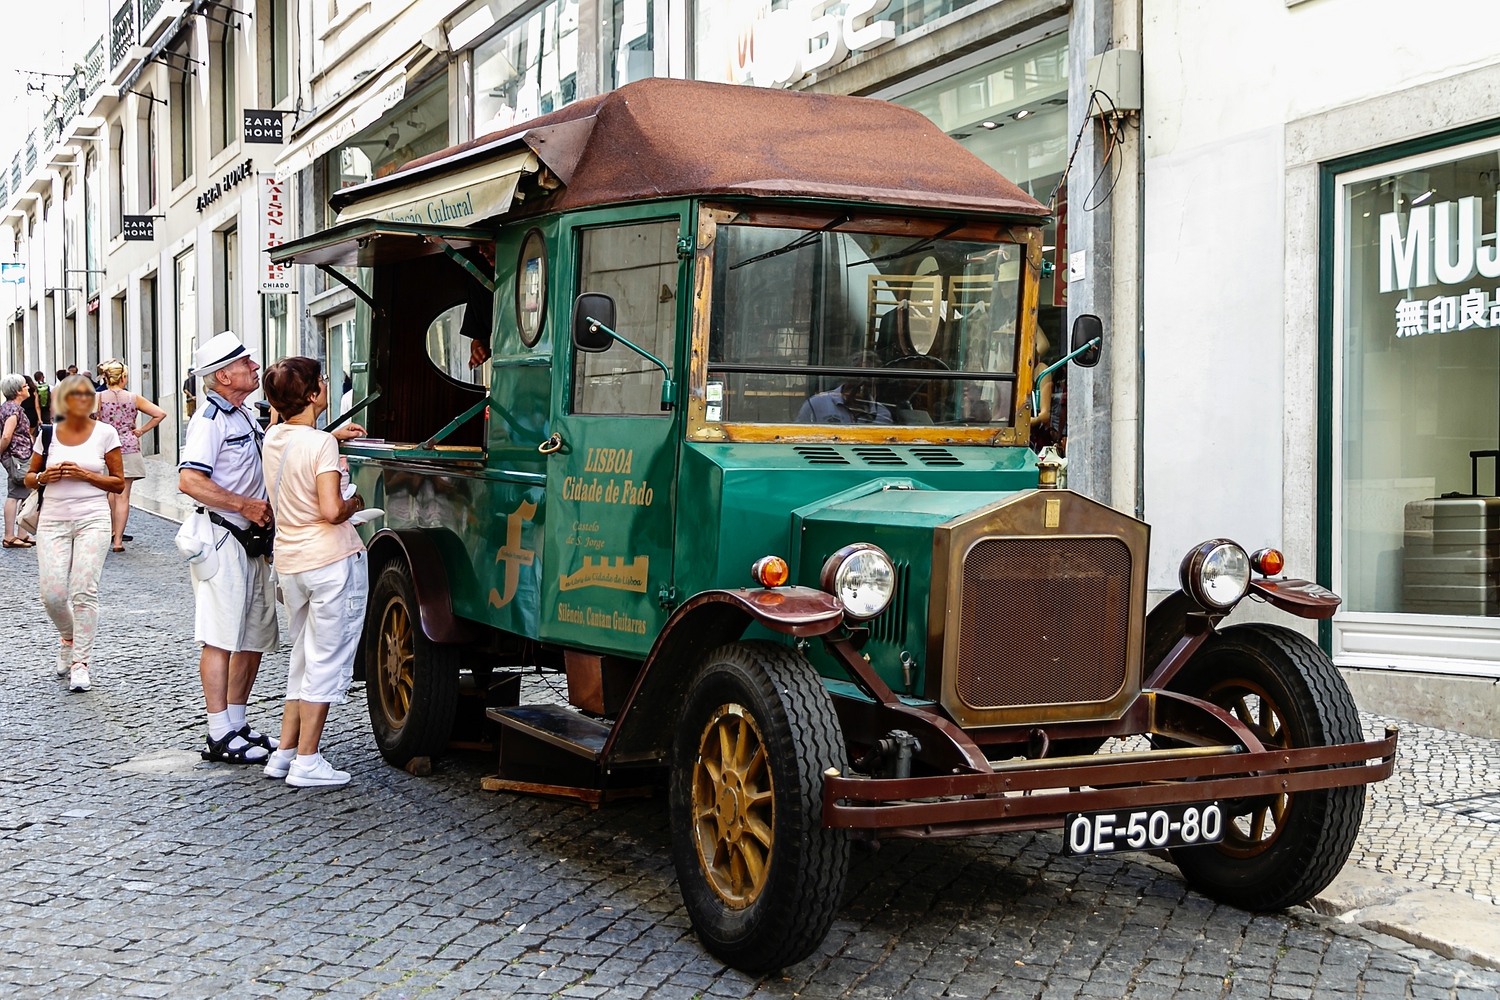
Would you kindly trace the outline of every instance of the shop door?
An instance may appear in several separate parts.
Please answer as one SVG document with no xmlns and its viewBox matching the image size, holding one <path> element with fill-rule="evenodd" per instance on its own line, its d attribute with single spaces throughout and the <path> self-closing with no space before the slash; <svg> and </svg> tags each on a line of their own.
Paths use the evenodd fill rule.
<svg viewBox="0 0 1500 1000">
<path fill-rule="evenodd" d="M 563 445 L 548 460 L 543 636 L 570 644 L 643 657 L 665 620 L 673 572 L 673 520 L 680 410 L 661 410 L 663 375 L 654 365 L 618 344 L 601 354 L 577 353 L 567 341 L 572 298 L 582 292 L 606 293 L 616 301 L 616 331 L 663 361 L 676 377 L 676 346 L 688 313 L 681 302 L 684 268 L 676 253 L 683 222 L 676 216 L 572 230 L 577 269 L 571 295 L 561 302 L 556 323 L 565 370 L 552 424 Z"/>
</svg>

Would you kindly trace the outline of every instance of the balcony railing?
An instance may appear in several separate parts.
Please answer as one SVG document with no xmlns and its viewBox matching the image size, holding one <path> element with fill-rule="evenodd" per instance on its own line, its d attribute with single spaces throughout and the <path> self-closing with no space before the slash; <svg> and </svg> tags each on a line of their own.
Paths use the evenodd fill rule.
<svg viewBox="0 0 1500 1000">
<path fill-rule="evenodd" d="M 97 92 L 102 84 L 104 76 L 104 39 L 102 35 L 89 50 L 84 63 L 84 83 L 87 93 L 90 97 Z"/>
<path fill-rule="evenodd" d="M 22 153 L 17 151 L 13 159 L 10 172 L 11 181 L 10 186 L 12 191 L 19 192 L 23 178 Z"/>
<path fill-rule="evenodd" d="M 33 129 L 28 135 L 25 150 L 26 157 L 25 161 L 26 169 L 28 173 L 36 168 L 38 151 L 37 150 L 36 133 Z"/>
<path fill-rule="evenodd" d="M 143 26 L 148 25 L 159 10 L 163 4 L 163 0 L 140 0 L 140 24 Z"/>
<path fill-rule="evenodd" d="M 110 40 L 110 69 L 114 68 L 122 61 L 126 54 L 137 41 L 136 0 L 124 0 L 112 17 Z"/>
</svg>

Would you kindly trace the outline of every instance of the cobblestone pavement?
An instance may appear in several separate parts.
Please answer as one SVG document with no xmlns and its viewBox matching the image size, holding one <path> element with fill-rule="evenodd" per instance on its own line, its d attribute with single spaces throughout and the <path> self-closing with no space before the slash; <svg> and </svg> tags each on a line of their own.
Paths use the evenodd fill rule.
<svg viewBox="0 0 1500 1000">
<path fill-rule="evenodd" d="M 0 989 L 6 997 L 434 996 L 721 997 L 1257 997 L 1500 997 L 1500 974 L 1445 959 L 1304 911 L 1256 917 L 1189 893 L 1169 866 L 1150 858 L 1066 859 L 1055 835 L 1015 835 L 933 843 L 893 842 L 876 854 L 857 854 L 840 917 L 821 952 L 785 974 L 758 980 L 724 968 L 703 953 L 689 930 L 671 873 L 664 806 L 655 800 L 593 812 L 571 804 L 479 792 L 477 779 L 493 765 L 487 755 L 462 754 L 440 761 L 435 775 L 420 779 L 382 764 L 367 734 L 362 691 L 332 713 L 326 753 L 355 776 L 348 788 L 300 793 L 247 768 L 191 763 L 203 726 L 190 639 L 190 594 L 171 547 L 172 525 L 138 512 L 133 549 L 107 565 L 102 635 L 91 694 L 69 696 L 51 676 L 52 632 L 38 609 L 33 555 L 8 550 L 0 560 L 7 593 L 0 621 L 7 683 L 0 704 Z M 1435 743 L 1375 807 L 1363 856 L 1375 865 L 1403 865 L 1389 839 L 1404 831 L 1401 815 L 1434 822 L 1422 784 L 1428 766 L 1453 790 L 1467 765 Z M 286 664 L 269 660 L 251 719 L 270 726 Z M 1462 869 L 1436 866 L 1411 873 L 1446 884 Z M 1478 743 L 1471 750 L 1493 764 L 1493 746 Z"/>
</svg>

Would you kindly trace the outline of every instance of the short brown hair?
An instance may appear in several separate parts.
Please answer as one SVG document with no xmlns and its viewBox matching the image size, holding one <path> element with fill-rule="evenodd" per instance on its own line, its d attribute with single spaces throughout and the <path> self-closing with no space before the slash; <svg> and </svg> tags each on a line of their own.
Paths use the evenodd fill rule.
<svg viewBox="0 0 1500 1000">
<path fill-rule="evenodd" d="M 298 356 L 284 359 L 271 365 L 263 375 L 262 384 L 267 400 L 284 420 L 295 417 L 308 407 L 310 398 L 318 394 L 321 369 L 319 362 L 314 358 Z"/>
</svg>

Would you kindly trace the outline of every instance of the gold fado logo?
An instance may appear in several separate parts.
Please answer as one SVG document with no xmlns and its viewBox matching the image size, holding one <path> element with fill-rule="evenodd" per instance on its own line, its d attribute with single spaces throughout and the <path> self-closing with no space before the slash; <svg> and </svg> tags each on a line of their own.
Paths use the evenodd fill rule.
<svg viewBox="0 0 1500 1000">
<path fill-rule="evenodd" d="M 521 547 L 523 524 L 534 517 L 537 508 L 534 503 L 523 501 L 516 510 L 507 516 L 506 541 L 504 546 L 497 551 L 496 563 L 504 562 L 503 594 L 492 588 L 489 595 L 489 604 L 496 608 L 504 608 L 514 599 L 518 587 L 520 567 L 533 565 L 536 552 Z"/>
</svg>

